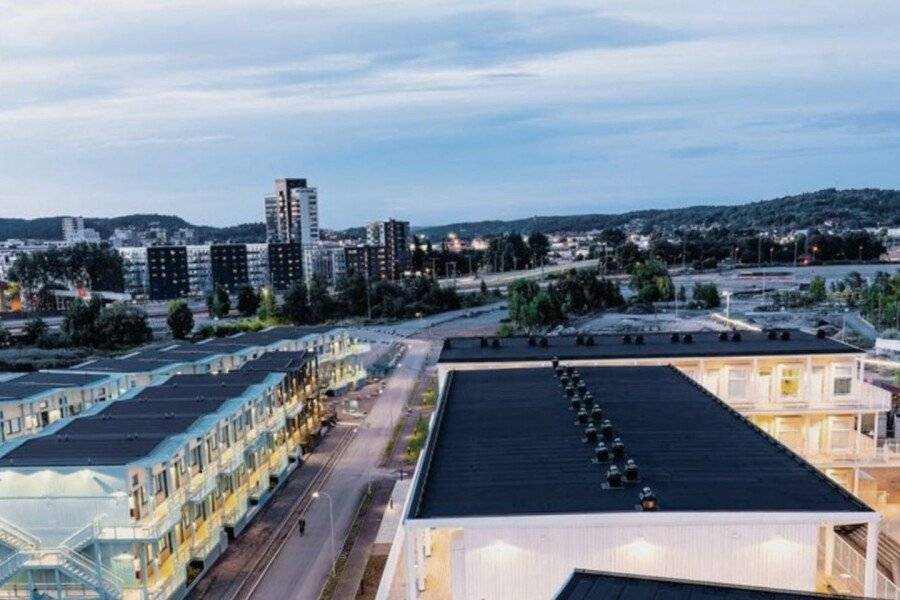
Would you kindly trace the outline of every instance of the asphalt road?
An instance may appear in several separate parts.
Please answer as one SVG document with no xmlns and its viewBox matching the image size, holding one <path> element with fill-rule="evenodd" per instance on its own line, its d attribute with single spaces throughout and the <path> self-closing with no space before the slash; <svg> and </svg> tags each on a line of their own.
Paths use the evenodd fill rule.
<svg viewBox="0 0 900 600">
<path fill-rule="evenodd" d="M 356 437 L 335 466 L 331 475 L 321 488 L 322 495 L 311 505 L 306 514 L 306 532 L 304 536 L 292 535 L 281 549 L 251 597 L 255 600 L 309 600 L 318 598 L 330 571 L 334 554 L 331 550 L 329 516 L 329 495 L 333 506 L 335 549 L 339 550 L 370 482 L 385 474 L 378 467 L 384 449 L 402 409 L 412 391 L 431 345 L 420 340 L 408 340 L 409 349 L 394 373 L 387 379 L 384 391 L 362 423 Z"/>
</svg>

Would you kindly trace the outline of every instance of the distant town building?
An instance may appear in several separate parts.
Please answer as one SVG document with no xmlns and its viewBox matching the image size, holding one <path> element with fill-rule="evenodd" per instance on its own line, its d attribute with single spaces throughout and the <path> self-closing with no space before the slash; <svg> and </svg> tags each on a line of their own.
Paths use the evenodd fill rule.
<svg viewBox="0 0 900 600">
<path fill-rule="evenodd" d="M 319 240 L 318 223 L 317 189 L 309 186 L 305 178 L 276 179 L 274 193 L 265 197 L 267 240 L 271 243 L 289 243 L 312 244 Z"/>
<path fill-rule="evenodd" d="M 362 245 L 350 246 L 344 248 L 345 261 L 345 271 L 347 275 L 358 274 L 370 280 L 379 279 L 387 279 L 387 269 L 386 250 L 384 246 L 374 246 L 366 244 Z"/>
<path fill-rule="evenodd" d="M 188 270 L 187 249 L 183 246 L 151 246 L 146 249 L 148 269 L 148 295 L 151 300 L 169 300 L 188 296 L 190 292 L 190 284 Z"/>
<path fill-rule="evenodd" d="M 347 266 L 345 246 L 334 242 L 321 242 L 318 246 L 313 267 L 313 273 L 317 276 L 329 286 L 333 287 L 345 277 L 347 273 Z"/>
<path fill-rule="evenodd" d="M 378 221 L 370 223 L 366 226 L 367 238 L 367 245 L 373 247 L 383 247 L 385 264 L 383 268 L 379 268 L 379 273 L 382 278 L 394 280 L 401 279 L 405 273 L 409 272 L 411 267 L 410 240 L 410 231 L 409 222 L 391 219 L 386 221 Z"/>
<path fill-rule="evenodd" d="M 268 243 L 268 270 L 269 284 L 276 290 L 287 290 L 293 283 L 303 280 L 303 259 L 301 245 L 297 243 Z"/>
<path fill-rule="evenodd" d="M 69 244 L 80 243 L 96 243 L 100 242 L 100 237 L 98 232 L 91 228 L 86 228 L 84 224 L 84 218 L 80 216 L 76 217 L 63 217 L 62 222 L 62 229 L 63 241 Z"/>
<path fill-rule="evenodd" d="M 249 283 L 247 252 L 247 246 L 243 244 L 215 244 L 210 246 L 210 258 L 212 282 L 214 288 L 221 287 L 233 295 Z"/>
</svg>

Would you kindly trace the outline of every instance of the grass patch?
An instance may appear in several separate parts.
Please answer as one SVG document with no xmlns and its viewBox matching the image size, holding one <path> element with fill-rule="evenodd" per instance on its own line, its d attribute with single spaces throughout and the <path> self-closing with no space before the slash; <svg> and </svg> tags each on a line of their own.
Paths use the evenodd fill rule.
<svg viewBox="0 0 900 600">
<path fill-rule="evenodd" d="M 389 460 L 400 437 L 405 420 L 401 418 L 394 426 L 392 433 L 382 455 L 382 465 L 386 464 Z"/>
<path fill-rule="evenodd" d="M 420 416 L 410 436 L 409 442 L 407 446 L 404 458 L 407 464 L 415 464 L 424 446 L 428 431 L 429 421 L 429 416 Z"/>
<path fill-rule="evenodd" d="M 435 384 L 431 384 L 424 394 L 422 400 L 422 406 L 426 408 L 433 408 L 435 405 L 437 397 L 437 389 Z"/>
</svg>

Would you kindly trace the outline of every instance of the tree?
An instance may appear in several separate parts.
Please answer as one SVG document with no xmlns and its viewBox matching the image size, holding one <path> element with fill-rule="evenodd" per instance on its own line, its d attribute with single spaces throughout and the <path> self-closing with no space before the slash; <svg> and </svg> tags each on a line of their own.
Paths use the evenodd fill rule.
<svg viewBox="0 0 900 600">
<path fill-rule="evenodd" d="M 100 344 L 107 347 L 129 347 L 145 343 L 153 339 L 152 331 L 149 326 L 146 312 L 137 307 L 119 303 L 114 303 L 103 308 L 100 312 L 96 321 L 97 334 Z"/>
<path fill-rule="evenodd" d="M 665 264 L 655 259 L 649 259 L 642 262 L 635 262 L 631 267 L 631 287 L 637 291 L 639 300 L 643 302 L 670 301 L 674 299 L 674 286 L 666 268 Z"/>
<path fill-rule="evenodd" d="M 187 303 L 183 300 L 176 300 L 171 303 L 168 309 L 167 324 L 174 338 L 179 339 L 184 339 L 192 330 L 194 326 L 194 316 Z"/>
<path fill-rule="evenodd" d="M 811 299 L 816 302 L 822 302 L 827 298 L 826 283 L 824 278 L 820 276 L 816 276 L 811 280 L 809 288 Z"/>
<path fill-rule="evenodd" d="M 523 327 L 529 322 L 530 316 L 527 311 L 530 309 L 532 302 L 540 290 L 539 285 L 535 282 L 523 279 L 517 279 L 511 283 L 508 290 L 509 298 L 509 313 L 511 320 Z"/>
<path fill-rule="evenodd" d="M 363 316 L 367 314 L 367 291 L 368 285 L 364 276 L 358 273 L 354 273 L 344 277 L 337 282 L 336 288 L 338 300 L 342 306 L 342 310 L 345 314 L 353 316 Z"/>
<path fill-rule="evenodd" d="M 92 346 L 98 342 L 98 337 L 96 323 L 102 308 L 101 303 L 97 298 L 87 303 L 79 299 L 72 303 L 67 310 L 64 316 L 61 328 L 63 337 L 69 344 L 76 346 Z"/>
<path fill-rule="evenodd" d="M 326 284 L 318 275 L 314 275 L 311 279 L 308 290 L 309 312 L 309 321 L 313 323 L 321 323 L 331 318 L 334 311 L 334 302 L 327 288 Z"/>
<path fill-rule="evenodd" d="M 30 320 L 25 324 L 22 337 L 24 343 L 28 345 L 36 344 L 41 338 L 45 336 L 49 328 L 44 320 L 38 317 Z"/>
<path fill-rule="evenodd" d="M 11 334 L 8 329 L 0 324 L 0 348 L 6 348 L 11 346 L 13 340 Z"/>
<path fill-rule="evenodd" d="M 684 285 L 680 285 L 682 286 L 679 286 L 676 298 L 677 298 L 678 302 L 684 303 L 687 301 L 686 290 Z"/>
<path fill-rule="evenodd" d="M 487 296 L 489 292 L 488 287 L 484 279 L 481 279 L 480 285 L 479 289 L 482 296 Z"/>
<path fill-rule="evenodd" d="M 297 325 L 307 323 L 309 319 L 309 305 L 306 285 L 301 282 L 295 282 L 285 294 L 281 308 L 281 315 L 292 324 Z"/>
<path fill-rule="evenodd" d="M 259 295 L 253 287 L 248 285 L 242 287 L 239 292 L 237 302 L 237 309 L 240 314 L 246 317 L 256 315 L 260 305 L 260 299 Z"/>
<path fill-rule="evenodd" d="M 529 235 L 528 240 L 528 246 L 531 254 L 532 264 L 535 266 L 541 264 L 549 252 L 550 246 L 549 238 L 542 233 L 536 232 Z"/>
<path fill-rule="evenodd" d="M 266 323 L 267 323 L 277 320 L 278 316 L 278 309 L 276 304 L 274 291 L 271 288 L 265 287 L 261 289 L 259 297 L 260 303 L 256 313 L 258 319 Z"/>
<path fill-rule="evenodd" d="M 713 283 L 698 283 L 694 285 L 693 294 L 693 299 L 702 307 L 706 309 L 712 309 L 720 306 L 721 302 L 717 286 Z"/>
<path fill-rule="evenodd" d="M 207 297 L 206 302 L 209 313 L 211 317 L 224 318 L 229 314 L 231 308 L 230 303 L 230 298 L 228 292 L 221 286 L 217 286 Z"/>
</svg>

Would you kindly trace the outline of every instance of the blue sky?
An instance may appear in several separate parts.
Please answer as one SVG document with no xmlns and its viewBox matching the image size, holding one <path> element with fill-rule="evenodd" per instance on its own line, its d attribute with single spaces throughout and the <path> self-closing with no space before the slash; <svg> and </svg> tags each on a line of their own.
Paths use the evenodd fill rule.
<svg viewBox="0 0 900 600">
<path fill-rule="evenodd" d="M 319 189 L 322 226 L 340 228 L 391 215 L 422 225 L 455 221 L 751 201 L 826 187 L 900 187 L 900 3 L 893 1 L 707 1 L 639 0 L 520 2 L 471 1 L 105 0 L 82 2 L 0 0 L 0 201 L 0 216 L 86 215 L 107 216 L 137 212 L 176 213 L 196 223 L 220 225 L 262 220 L 262 198 L 277 176 L 307 176 Z"/>
</svg>

